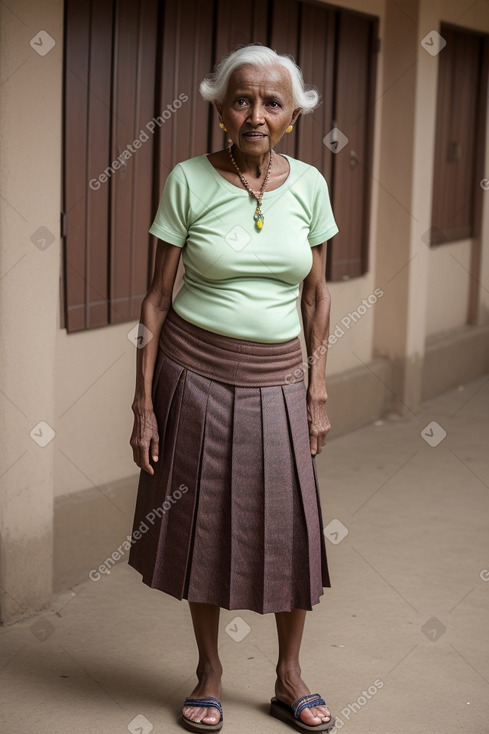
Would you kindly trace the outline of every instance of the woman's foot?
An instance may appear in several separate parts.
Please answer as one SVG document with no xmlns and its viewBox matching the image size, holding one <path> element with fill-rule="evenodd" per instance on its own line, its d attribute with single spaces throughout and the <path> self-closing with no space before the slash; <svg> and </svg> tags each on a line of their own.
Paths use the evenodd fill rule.
<svg viewBox="0 0 489 734">
<path fill-rule="evenodd" d="M 222 668 L 215 670 L 208 669 L 204 671 L 197 670 L 198 683 L 188 698 L 202 698 L 210 696 L 220 699 L 222 690 L 221 680 L 222 674 Z M 214 707 L 183 706 L 182 713 L 184 717 L 194 722 L 214 725 L 218 723 L 220 719 L 220 713 L 218 709 Z"/>
<path fill-rule="evenodd" d="M 289 706 L 300 697 L 310 695 L 311 691 L 303 681 L 301 677 L 301 672 L 300 668 L 289 668 L 287 669 L 277 670 L 277 678 L 275 686 L 275 694 L 278 699 Z M 300 720 L 304 723 L 310 726 L 318 726 L 331 720 L 331 714 L 328 708 L 322 704 L 314 707 L 304 709 L 300 714 Z"/>
</svg>

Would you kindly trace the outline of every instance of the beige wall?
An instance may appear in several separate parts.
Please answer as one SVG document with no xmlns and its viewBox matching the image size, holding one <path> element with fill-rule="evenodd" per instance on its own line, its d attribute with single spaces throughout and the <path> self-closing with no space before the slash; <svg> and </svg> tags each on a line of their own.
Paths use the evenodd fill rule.
<svg viewBox="0 0 489 734">
<path fill-rule="evenodd" d="M 52 564 L 53 470 L 56 439 L 42 447 L 29 436 L 31 431 L 41 420 L 56 429 L 54 368 L 55 361 L 60 265 L 59 217 L 61 156 L 62 2 L 57 0 L 36 3 L 18 0 L 12 12 L 4 3 L 0 3 L 0 66 L 2 74 L 0 109 L 0 157 L 2 166 L 0 236 L 1 241 L 0 268 L 0 360 L 1 404 L 0 443 L 2 454 L 2 491 L 0 495 L 0 596 L 2 619 L 8 621 L 48 602 L 51 594 Z M 43 58 L 30 45 L 30 40 L 44 29 L 57 41 L 55 47 Z M 41 249 L 30 240 L 41 226 L 52 232 L 53 240 L 46 249 Z M 48 428 L 36 431 L 40 440 L 46 437 Z"/>
<path fill-rule="evenodd" d="M 428 337 L 463 326 L 468 323 L 468 311 L 470 280 L 471 239 L 462 242 L 450 243 L 431 250 L 428 262 L 427 297 L 426 306 L 426 336 Z"/>
<path fill-rule="evenodd" d="M 55 405 L 57 436 L 54 469 L 54 494 L 58 496 L 109 483 L 134 473 L 137 468 L 132 460 L 132 450 L 129 443 L 132 427 L 131 405 L 134 392 L 134 379 L 136 359 L 134 345 L 126 336 L 137 322 L 122 324 L 70 334 L 64 329 L 57 329 L 56 345 L 55 382 L 56 386 Z"/>
<path fill-rule="evenodd" d="M 62 82 L 63 0 L 17 0 L 14 13 L 0 3 L 0 42 L 2 70 L 0 121 L 0 155 L 5 173 L 2 178 L 0 276 L 0 340 L 2 488 L 0 499 L 1 558 L 2 612 L 4 621 L 48 603 L 51 587 L 53 497 L 94 489 L 104 496 L 108 485 L 136 473 L 129 444 L 136 350 L 127 337 L 135 322 L 68 335 L 59 325 L 59 289 L 61 254 L 58 225 L 61 198 Z M 393 368 L 392 388 L 417 405 L 426 338 L 467 324 L 469 289 L 475 285 L 469 274 L 473 244 L 469 241 L 429 250 L 420 239 L 430 225 L 432 170 L 436 100 L 437 57 L 428 56 L 419 42 L 441 19 L 489 32 L 487 4 L 436 0 L 341 1 L 336 4 L 379 16 L 382 46 L 378 61 L 369 272 L 361 278 L 330 285 L 333 299 L 332 330 L 379 286 L 386 295 L 356 323 L 352 323 L 329 352 L 329 375 L 338 377 L 379 357 L 389 357 Z M 484 198 L 481 272 L 477 281 L 478 323 L 489 323 L 489 191 Z M 55 439 L 42 449 L 28 434 L 39 421 L 45 421 L 56 430 Z M 44 28 L 57 42 L 47 55 L 41 58 L 28 44 Z M 55 240 L 43 251 L 29 240 L 41 225 L 52 232 Z M 489 154 L 487 150 L 485 175 L 489 178 Z"/>
</svg>

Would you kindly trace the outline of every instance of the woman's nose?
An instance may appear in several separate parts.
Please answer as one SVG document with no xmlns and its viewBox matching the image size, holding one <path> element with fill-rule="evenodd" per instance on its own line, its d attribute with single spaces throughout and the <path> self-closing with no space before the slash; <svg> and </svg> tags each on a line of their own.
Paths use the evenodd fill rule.
<svg viewBox="0 0 489 734">
<path fill-rule="evenodd" d="M 250 111 L 249 120 L 252 125 L 256 126 L 260 125 L 264 123 L 264 119 L 263 108 L 261 104 L 257 103 L 252 106 Z"/>
</svg>

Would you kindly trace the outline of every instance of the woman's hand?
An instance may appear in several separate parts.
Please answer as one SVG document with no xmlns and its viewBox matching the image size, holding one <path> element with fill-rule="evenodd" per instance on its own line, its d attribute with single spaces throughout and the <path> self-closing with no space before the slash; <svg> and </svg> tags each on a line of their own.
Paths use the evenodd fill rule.
<svg viewBox="0 0 489 734">
<path fill-rule="evenodd" d="M 133 451 L 134 462 L 142 469 L 152 475 L 156 473 L 150 463 L 150 451 L 152 460 L 157 462 L 159 441 L 157 420 L 154 413 L 152 400 L 154 381 L 154 371 L 158 355 L 159 339 L 164 322 L 172 304 L 172 296 L 182 248 L 170 244 L 160 240 L 157 246 L 153 279 L 150 289 L 142 301 L 140 322 L 148 329 L 152 337 L 145 346 L 136 350 L 136 384 L 132 407 L 134 415 L 134 425 L 130 441 Z"/>
<path fill-rule="evenodd" d="M 150 453 L 154 462 L 158 461 L 159 455 L 159 437 L 157 420 L 152 408 L 142 408 L 135 404 L 132 408 L 134 415 L 134 425 L 130 441 L 133 451 L 133 457 L 135 464 L 153 476 L 155 470 L 151 465 L 149 459 Z"/>
<path fill-rule="evenodd" d="M 326 442 L 327 435 L 331 427 L 325 408 L 326 401 L 308 398 L 307 403 L 307 408 L 311 455 L 319 454 Z"/>
</svg>

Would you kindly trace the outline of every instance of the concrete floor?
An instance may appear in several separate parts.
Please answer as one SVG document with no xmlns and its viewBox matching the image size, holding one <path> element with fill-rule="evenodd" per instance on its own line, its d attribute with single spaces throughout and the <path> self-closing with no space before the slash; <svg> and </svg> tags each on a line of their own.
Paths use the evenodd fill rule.
<svg viewBox="0 0 489 734">
<path fill-rule="evenodd" d="M 303 676 L 313 690 L 321 692 L 338 718 L 337 731 L 367 734 L 406 734 L 422 729 L 433 734 L 454 731 L 489 734 L 489 707 L 489 375 L 424 404 L 417 415 L 383 421 L 337 439 L 332 438 L 318 461 L 322 486 L 323 510 L 333 585 L 308 617 L 302 656 Z M 182 702 L 194 685 L 195 651 L 187 605 L 141 584 L 139 575 L 123 563 L 96 582 L 88 580 L 54 599 L 52 609 L 28 620 L 0 630 L 0 686 L 2 693 L 0 728 L 2 734 L 142 734 L 182 731 L 174 719 Z M 225 670 L 223 701 L 226 731 L 235 734 L 292 731 L 267 715 L 267 702 L 273 693 L 276 647 L 273 615 L 222 611 L 221 655 Z"/>
</svg>

